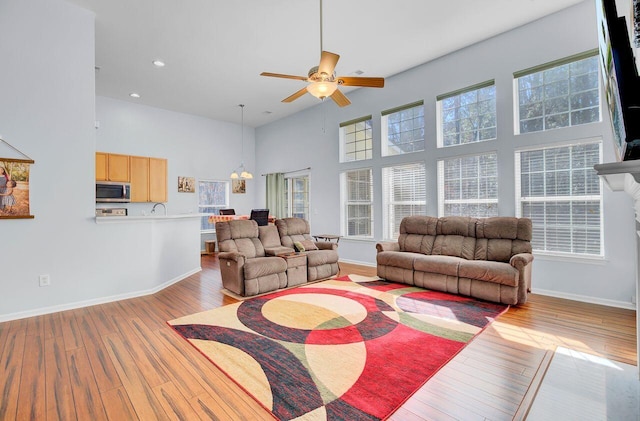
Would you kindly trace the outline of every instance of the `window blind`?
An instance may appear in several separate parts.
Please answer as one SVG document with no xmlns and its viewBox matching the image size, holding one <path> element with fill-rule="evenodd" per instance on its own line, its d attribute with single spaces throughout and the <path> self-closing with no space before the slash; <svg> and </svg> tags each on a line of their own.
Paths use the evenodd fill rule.
<svg viewBox="0 0 640 421">
<path fill-rule="evenodd" d="M 385 239 L 395 239 L 398 237 L 400 224 L 404 217 L 415 215 L 426 215 L 426 187 L 425 166 L 424 162 L 383 168 L 382 173 L 383 203 L 383 226 Z"/>
<path fill-rule="evenodd" d="M 372 237 L 372 232 L 373 212 L 372 214 L 373 192 L 372 169 L 360 169 L 343 173 L 343 199 L 344 219 L 345 223 L 344 232 L 347 236 L 355 236 Z"/>
</svg>

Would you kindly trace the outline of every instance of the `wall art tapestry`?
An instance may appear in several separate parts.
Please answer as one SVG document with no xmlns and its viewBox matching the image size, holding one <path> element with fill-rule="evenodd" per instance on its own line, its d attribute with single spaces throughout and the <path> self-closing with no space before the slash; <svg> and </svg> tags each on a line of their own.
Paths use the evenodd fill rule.
<svg viewBox="0 0 640 421">
<path fill-rule="evenodd" d="M 187 177 L 179 176 L 178 179 L 178 192 L 182 192 L 195 193 L 195 178 L 193 177 Z"/>
<path fill-rule="evenodd" d="M 0 144 L 5 147 L 4 149 L 16 152 L 25 158 L 4 158 L 0 156 L 0 219 L 34 218 L 30 213 L 29 186 L 29 174 L 30 166 L 34 161 L 12 146 L 0 138 Z M 3 149 L 2 153 L 6 153 Z"/>
</svg>

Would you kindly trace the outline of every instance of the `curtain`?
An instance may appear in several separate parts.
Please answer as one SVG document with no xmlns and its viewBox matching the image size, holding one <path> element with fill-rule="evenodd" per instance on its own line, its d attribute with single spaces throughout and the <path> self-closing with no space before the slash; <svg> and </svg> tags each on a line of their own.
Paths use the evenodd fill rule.
<svg viewBox="0 0 640 421">
<path fill-rule="evenodd" d="M 277 218 L 281 218 L 285 217 L 285 179 L 283 173 L 272 173 L 266 175 L 266 207 L 270 210 L 270 214 Z"/>
</svg>

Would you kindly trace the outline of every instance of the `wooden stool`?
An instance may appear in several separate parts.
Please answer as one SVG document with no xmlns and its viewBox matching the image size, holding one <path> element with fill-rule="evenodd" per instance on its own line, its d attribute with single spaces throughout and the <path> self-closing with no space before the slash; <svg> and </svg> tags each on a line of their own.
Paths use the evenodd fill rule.
<svg viewBox="0 0 640 421">
<path fill-rule="evenodd" d="M 216 241 L 212 240 L 205 240 L 205 249 L 207 254 L 211 254 L 215 253 L 215 249 Z"/>
</svg>

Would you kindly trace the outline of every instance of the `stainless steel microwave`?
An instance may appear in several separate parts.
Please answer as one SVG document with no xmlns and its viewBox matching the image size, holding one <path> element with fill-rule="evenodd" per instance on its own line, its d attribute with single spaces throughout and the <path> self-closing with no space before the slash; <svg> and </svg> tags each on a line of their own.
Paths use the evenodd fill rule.
<svg viewBox="0 0 640 421">
<path fill-rule="evenodd" d="M 110 203 L 125 203 L 130 202 L 130 196 L 131 188 L 130 183 L 126 182 L 96 181 L 96 202 L 103 203 L 107 202 Z"/>
</svg>

